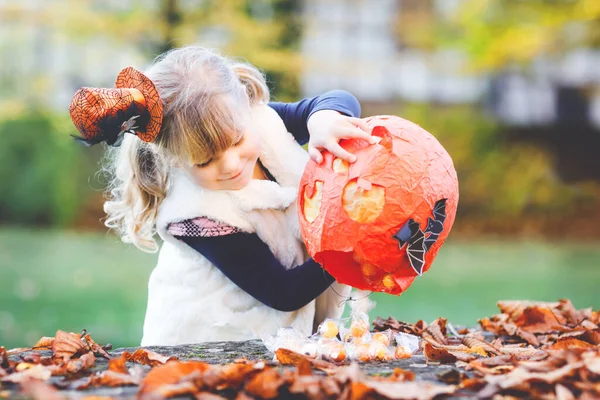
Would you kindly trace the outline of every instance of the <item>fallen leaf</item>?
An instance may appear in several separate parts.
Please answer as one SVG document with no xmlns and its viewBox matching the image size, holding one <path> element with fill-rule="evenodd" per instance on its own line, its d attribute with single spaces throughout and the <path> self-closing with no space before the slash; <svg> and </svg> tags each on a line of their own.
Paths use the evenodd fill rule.
<svg viewBox="0 0 600 400">
<path fill-rule="evenodd" d="M 43 381 L 35 379 L 27 379 L 21 382 L 21 387 L 22 393 L 26 395 L 30 398 L 34 400 L 64 400 L 65 398 L 59 394 L 58 390 L 52 386 Z"/>
<path fill-rule="evenodd" d="M 389 382 L 369 380 L 364 382 L 366 385 L 380 395 L 384 396 L 389 399 L 400 400 L 429 400 L 440 395 L 449 395 L 455 392 L 456 388 L 450 385 L 441 385 L 426 381 L 404 382 Z"/>
<path fill-rule="evenodd" d="M 128 373 L 127 372 L 126 364 L 127 360 L 125 357 L 121 356 L 122 357 L 114 358 L 110 359 L 108 363 L 108 370 L 116 372 L 124 373 Z"/>
<path fill-rule="evenodd" d="M 443 363 L 453 363 L 457 361 L 457 358 L 446 350 L 442 348 L 437 348 L 427 342 L 424 345 L 423 352 L 425 356 L 428 361 L 433 361 Z"/>
<path fill-rule="evenodd" d="M 112 358 L 110 356 L 103 347 L 98 344 L 92 339 L 90 334 L 85 334 L 84 337 L 88 345 L 93 352 L 107 359 L 108 359 Z"/>
<path fill-rule="evenodd" d="M 132 354 L 126 351 L 122 353 L 122 357 L 126 359 L 126 361 L 131 361 L 146 365 L 154 366 L 164 364 L 168 361 L 177 360 L 177 357 L 171 356 L 165 356 L 149 350 L 143 349 L 138 349 Z"/>
<path fill-rule="evenodd" d="M 305 360 L 309 362 L 311 366 L 315 368 L 323 371 L 327 373 L 331 372 L 336 370 L 337 365 L 329 362 L 317 359 L 310 358 L 304 355 L 285 348 L 280 348 L 275 351 L 275 355 L 278 361 L 283 365 L 297 365 Z"/>
<path fill-rule="evenodd" d="M 51 377 L 52 373 L 50 367 L 45 366 L 41 365 L 36 365 L 32 367 L 19 372 L 14 373 L 6 376 L 0 379 L 3 382 L 21 383 L 27 380 L 32 379 L 43 380 L 43 381 L 47 380 Z"/>
<path fill-rule="evenodd" d="M 50 350 L 54 341 L 54 337 L 43 337 L 31 348 L 34 350 Z"/>
<path fill-rule="evenodd" d="M 160 388 L 161 386 L 175 384 L 179 382 L 187 376 L 195 372 L 203 373 L 209 369 L 210 365 L 204 362 L 194 361 L 181 362 L 177 361 L 170 361 L 165 364 L 153 367 L 140 384 L 140 394 L 144 394 L 151 393 Z"/>
<path fill-rule="evenodd" d="M 576 399 L 572 392 L 566 387 L 560 384 L 557 384 L 555 388 L 556 400 L 574 400 Z"/>
<path fill-rule="evenodd" d="M 201 392 L 197 394 L 196 393 L 195 399 L 198 400 L 227 400 L 227 398 L 219 395 L 208 392 Z"/>
<path fill-rule="evenodd" d="M 245 386 L 245 391 L 251 394 L 267 399 L 271 399 L 278 396 L 280 387 L 284 384 L 284 381 L 279 373 L 274 368 L 267 368 L 254 376 Z"/>
<path fill-rule="evenodd" d="M 547 348 L 554 350 L 563 350 L 571 348 L 595 348 L 596 346 L 578 339 L 574 338 L 563 338 L 565 339 L 560 339 Z"/>
<path fill-rule="evenodd" d="M 76 355 L 85 353 L 91 349 L 83 342 L 80 335 L 75 333 L 69 333 L 59 330 L 58 330 L 53 341 L 51 348 L 55 358 L 64 359 L 68 359 Z"/>
<path fill-rule="evenodd" d="M 550 308 L 541 306 L 532 306 L 530 307 L 526 307 L 518 318 L 514 319 L 515 324 L 526 332 L 535 333 L 544 333 L 559 330 L 563 330 L 563 324 L 567 321 L 563 318 L 561 318 L 554 313 Z"/>
<path fill-rule="evenodd" d="M 78 390 L 85 389 L 92 387 L 96 387 L 105 386 L 113 387 L 135 385 L 140 384 L 139 379 L 131 375 L 117 372 L 111 371 L 106 370 L 95 374 L 91 376 L 83 383 L 77 387 Z"/>
</svg>

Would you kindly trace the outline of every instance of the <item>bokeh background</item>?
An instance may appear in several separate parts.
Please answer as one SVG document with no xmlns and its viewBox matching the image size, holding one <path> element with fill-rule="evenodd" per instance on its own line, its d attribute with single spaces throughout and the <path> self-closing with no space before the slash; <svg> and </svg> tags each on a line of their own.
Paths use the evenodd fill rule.
<svg viewBox="0 0 600 400">
<path fill-rule="evenodd" d="M 459 176 L 461 196 L 455 227 L 431 269 L 402 296 L 374 295 L 377 305 L 370 316 L 391 316 L 411 322 L 446 317 L 456 324 L 476 324 L 477 319 L 496 312 L 496 301 L 504 299 L 556 300 L 569 297 L 577 307 L 600 307 L 600 29 L 600 1 L 594 0 L 183 0 L 1 0 L 0 13 L 0 346 L 30 346 L 42 335 L 52 336 L 58 328 L 72 332 L 87 328 L 98 342 L 120 346 L 139 345 L 147 292 L 147 279 L 158 257 L 122 243 L 102 225 L 103 180 L 97 173 L 104 148 L 80 148 L 68 135 L 77 133 L 66 112 L 72 95 L 81 86 L 112 86 L 117 72 L 129 64 L 143 70 L 155 56 L 172 47 L 198 43 L 250 61 L 267 73 L 274 100 L 293 101 L 339 87 L 350 91 L 360 99 L 364 115 L 395 114 L 413 120 L 434 134 L 452 155 Z"/>
</svg>

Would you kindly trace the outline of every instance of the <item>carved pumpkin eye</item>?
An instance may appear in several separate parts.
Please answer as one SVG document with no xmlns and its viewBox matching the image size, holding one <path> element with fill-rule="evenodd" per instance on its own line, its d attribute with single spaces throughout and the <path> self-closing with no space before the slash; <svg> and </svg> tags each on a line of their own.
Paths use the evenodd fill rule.
<svg viewBox="0 0 600 400">
<path fill-rule="evenodd" d="M 343 190 L 342 199 L 343 210 L 347 213 L 348 217 L 354 221 L 361 223 L 369 223 L 376 220 L 383 210 L 385 201 L 385 187 L 372 184 L 370 188 L 366 188 L 359 184 L 358 179 L 350 180 Z"/>
<path fill-rule="evenodd" d="M 322 199 L 322 193 L 323 181 L 315 181 L 312 188 L 307 185 L 304 187 L 303 200 L 303 214 L 305 219 L 310 223 L 316 220 L 320 212 L 321 205 Z"/>
<path fill-rule="evenodd" d="M 333 171 L 337 173 L 340 173 L 348 171 L 349 167 L 349 165 L 348 161 L 341 159 L 336 157 L 333 161 L 332 166 Z"/>
</svg>

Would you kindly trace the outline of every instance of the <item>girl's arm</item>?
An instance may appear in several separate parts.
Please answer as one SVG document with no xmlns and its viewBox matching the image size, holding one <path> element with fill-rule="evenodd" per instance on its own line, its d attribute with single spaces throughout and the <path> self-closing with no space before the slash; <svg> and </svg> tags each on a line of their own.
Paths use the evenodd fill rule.
<svg viewBox="0 0 600 400">
<path fill-rule="evenodd" d="M 298 310 L 316 298 L 336 280 L 317 263 L 311 259 L 303 264 L 289 270 L 285 269 L 272 253 L 267 245 L 254 233 L 237 232 L 230 234 L 217 236 L 201 237 L 182 236 L 178 238 L 203 255 L 225 275 L 238 286 L 260 302 L 275 309 L 288 312 Z"/>
<path fill-rule="evenodd" d="M 360 117 L 361 108 L 357 99 L 349 92 L 342 90 L 332 90 L 316 97 L 306 98 L 300 101 L 293 103 L 271 102 L 268 105 L 276 111 L 282 119 L 288 131 L 293 134 L 297 142 L 303 145 L 309 142 L 309 132 L 307 126 L 307 122 L 310 116 L 318 111 L 325 110 L 333 110 L 350 117 Z"/>
</svg>

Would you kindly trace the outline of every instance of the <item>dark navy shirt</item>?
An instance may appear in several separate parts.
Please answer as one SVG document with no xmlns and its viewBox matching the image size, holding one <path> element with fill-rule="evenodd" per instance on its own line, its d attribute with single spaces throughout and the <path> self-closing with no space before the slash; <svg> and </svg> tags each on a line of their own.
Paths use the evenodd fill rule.
<svg viewBox="0 0 600 400">
<path fill-rule="evenodd" d="M 256 233 L 235 232 L 227 235 L 206 237 L 197 237 L 183 236 L 177 237 L 199 252 L 240 288 L 264 304 L 280 311 L 295 311 L 314 300 L 334 282 L 334 278 L 312 259 L 287 271 Z M 315 97 L 309 98 L 293 103 L 272 102 L 268 103 L 281 117 L 287 129 L 301 145 L 309 141 L 307 125 L 308 118 L 314 113 L 321 110 L 334 110 L 348 116 L 360 117 L 360 104 L 352 94 L 342 90 L 334 90 Z"/>
</svg>

